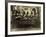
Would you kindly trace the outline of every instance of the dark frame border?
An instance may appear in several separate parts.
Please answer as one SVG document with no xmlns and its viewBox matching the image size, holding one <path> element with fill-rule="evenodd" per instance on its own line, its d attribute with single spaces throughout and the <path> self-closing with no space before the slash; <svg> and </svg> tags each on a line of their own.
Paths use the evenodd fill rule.
<svg viewBox="0 0 46 37">
<path fill-rule="evenodd" d="M 25 1 L 11 1 L 5 0 L 5 37 L 12 36 L 21 36 L 32 35 L 38 35 L 45 34 L 45 3 L 43 2 L 31 2 L 27 1 L 29 2 Z M 43 28 L 43 33 L 39 33 L 27 34 L 22 34 L 12 35 L 8 35 L 8 29 L 7 31 L 8 21 L 8 2 L 12 2 L 23 3 L 27 3 L 38 4 L 43 4 L 43 17 L 44 15 L 43 20 L 43 25 L 44 23 Z"/>
</svg>

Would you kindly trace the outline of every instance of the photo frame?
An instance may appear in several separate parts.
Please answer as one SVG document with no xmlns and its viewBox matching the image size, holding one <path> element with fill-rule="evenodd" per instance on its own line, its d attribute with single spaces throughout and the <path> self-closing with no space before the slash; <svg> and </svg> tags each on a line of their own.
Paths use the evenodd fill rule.
<svg viewBox="0 0 46 37">
<path fill-rule="evenodd" d="M 9 1 L 5 2 L 5 35 L 8 36 L 18 36 L 31 35 L 36 35 L 45 34 L 45 3 L 43 2 L 34 2 L 20 1 Z"/>
</svg>

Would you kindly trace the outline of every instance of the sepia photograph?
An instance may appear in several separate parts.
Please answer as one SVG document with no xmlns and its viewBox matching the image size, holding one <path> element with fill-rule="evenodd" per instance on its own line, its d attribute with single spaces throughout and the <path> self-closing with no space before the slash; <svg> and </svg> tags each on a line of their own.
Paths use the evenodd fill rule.
<svg viewBox="0 0 46 37">
<path fill-rule="evenodd" d="M 11 5 L 11 31 L 18 31 L 22 30 L 20 31 L 24 30 L 28 30 L 37 29 L 35 30 L 40 29 L 40 23 L 41 25 L 40 21 L 40 17 L 41 7 L 33 6 L 23 6 L 19 5 L 21 6 L 17 5 L 19 6 L 15 5 Z"/>
<path fill-rule="evenodd" d="M 8 35 L 12 35 L 23 34 L 32 34 L 43 33 L 43 4 L 38 4 L 34 3 L 36 4 L 30 3 L 23 3 L 13 2 L 9 2 L 8 5 L 8 27 L 7 25 L 8 29 Z"/>
</svg>

